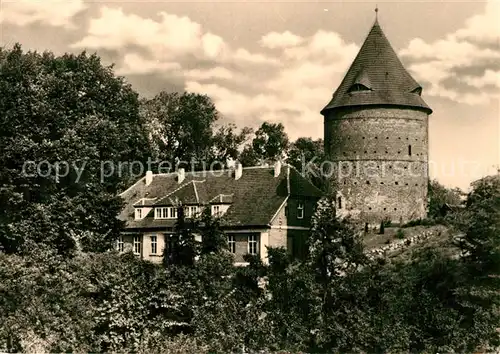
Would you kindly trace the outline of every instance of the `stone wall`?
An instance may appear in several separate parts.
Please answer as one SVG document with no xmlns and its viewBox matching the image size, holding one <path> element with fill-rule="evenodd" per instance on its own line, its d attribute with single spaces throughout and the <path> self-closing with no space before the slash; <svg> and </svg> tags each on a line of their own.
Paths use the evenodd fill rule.
<svg viewBox="0 0 500 354">
<path fill-rule="evenodd" d="M 403 251 L 408 248 L 415 245 L 423 243 L 428 240 L 432 238 L 441 236 L 446 232 L 446 228 L 444 227 L 436 227 L 424 230 L 418 234 L 410 236 L 406 238 L 396 240 L 386 245 L 372 249 L 366 252 L 369 258 L 385 257 L 389 254 L 394 253 L 398 251 Z"/>
<path fill-rule="evenodd" d="M 386 219 L 397 223 L 425 217 L 427 205 L 428 161 L 428 116 L 426 112 L 412 108 L 378 107 L 368 107 L 364 108 L 344 108 L 333 110 L 325 119 L 325 150 L 331 162 L 333 177 L 337 183 L 343 211 L 371 224 L 376 224 Z"/>
</svg>

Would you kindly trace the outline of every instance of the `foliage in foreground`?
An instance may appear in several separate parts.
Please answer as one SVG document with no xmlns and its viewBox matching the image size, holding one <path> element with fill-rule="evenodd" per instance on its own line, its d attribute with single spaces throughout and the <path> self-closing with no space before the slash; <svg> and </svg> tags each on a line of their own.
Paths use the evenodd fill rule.
<svg viewBox="0 0 500 354">
<path fill-rule="evenodd" d="M 12 352 L 25 351 L 42 351 L 205 352 L 278 351 L 339 352 L 469 352 L 478 348 L 498 345 L 498 284 L 500 185 L 498 179 L 486 179 L 477 183 L 462 217 L 464 235 L 459 245 L 465 253 L 462 258 L 451 258 L 439 250 L 425 249 L 413 254 L 409 261 L 369 261 L 364 257 L 358 237 L 349 225 L 333 217 L 334 200 L 324 200 L 319 204 L 310 240 L 310 254 L 304 262 L 295 261 L 284 249 L 269 249 L 269 264 L 265 265 L 257 258 L 249 257 L 250 267 L 233 268 L 231 255 L 225 251 L 217 223 L 205 217 L 206 242 L 198 250 L 199 261 L 171 265 L 167 268 L 135 259 L 132 254 L 119 255 L 114 253 L 82 254 L 72 258 L 64 258 L 47 249 L 28 255 L 0 255 L 0 324 L 0 347 Z M 265 288 L 259 283 L 263 278 L 266 282 Z"/>
</svg>

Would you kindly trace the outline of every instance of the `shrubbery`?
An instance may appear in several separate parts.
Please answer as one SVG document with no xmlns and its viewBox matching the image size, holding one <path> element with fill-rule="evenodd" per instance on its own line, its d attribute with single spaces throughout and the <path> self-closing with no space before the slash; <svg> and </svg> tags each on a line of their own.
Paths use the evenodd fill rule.
<svg viewBox="0 0 500 354">
<path fill-rule="evenodd" d="M 440 250 L 425 250 L 413 254 L 411 260 L 388 263 L 366 259 L 358 234 L 347 221 L 340 221 L 333 216 L 334 200 L 324 200 L 318 205 L 309 242 L 309 255 L 305 261 L 293 260 L 285 249 L 269 249 L 269 265 L 264 265 L 257 257 L 248 257 L 249 267 L 233 267 L 231 255 L 224 249 L 217 223 L 205 218 L 205 242 L 198 250 L 199 259 L 193 264 L 156 265 L 138 259 L 131 254 L 120 255 L 113 252 L 96 254 L 82 253 L 67 259 L 44 247 L 28 255 L 0 255 L 0 324 L 0 347 L 8 351 L 97 352 L 239 352 L 243 351 L 366 352 L 410 351 L 414 352 L 471 351 L 478 347 L 497 344 L 498 305 L 499 244 L 494 235 L 498 227 L 498 200 L 481 191 L 496 188 L 492 181 L 476 186 L 464 217 L 462 247 L 468 256 L 461 258 L 451 258 Z"/>
</svg>

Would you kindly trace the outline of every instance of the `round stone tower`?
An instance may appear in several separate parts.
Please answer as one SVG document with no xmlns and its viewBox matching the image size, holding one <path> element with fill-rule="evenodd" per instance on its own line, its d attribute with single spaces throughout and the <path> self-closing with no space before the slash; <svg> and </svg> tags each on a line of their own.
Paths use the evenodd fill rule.
<svg viewBox="0 0 500 354">
<path fill-rule="evenodd" d="M 332 177 L 336 183 L 338 209 L 339 213 L 344 215 L 348 214 L 364 223 L 379 224 L 386 219 L 398 223 L 426 217 L 428 174 L 428 116 L 433 112 L 421 98 L 422 88 L 404 68 L 376 20 L 358 54 L 329 103 L 321 112 L 324 117 L 324 133 L 325 151 L 334 167 Z"/>
</svg>

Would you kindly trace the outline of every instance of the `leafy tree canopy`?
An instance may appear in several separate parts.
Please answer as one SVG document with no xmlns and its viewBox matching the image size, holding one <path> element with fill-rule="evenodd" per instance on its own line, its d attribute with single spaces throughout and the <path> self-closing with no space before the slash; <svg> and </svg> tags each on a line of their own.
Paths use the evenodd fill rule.
<svg viewBox="0 0 500 354">
<path fill-rule="evenodd" d="M 7 252 L 17 252 L 33 243 L 43 242 L 50 244 L 64 253 L 78 247 L 83 250 L 102 250 L 108 248 L 120 229 L 122 224 L 115 218 L 121 207 L 121 202 L 115 194 L 130 183 L 130 174 L 126 168 L 119 169 L 118 162 L 143 161 L 149 149 L 145 134 L 140 121 L 138 96 L 124 80 L 115 76 L 111 67 L 104 67 L 97 56 L 84 53 L 79 55 L 67 54 L 58 57 L 51 53 L 23 52 L 20 45 L 16 45 L 10 50 L 0 49 L 0 155 L 0 199 L 4 212 L 0 220 L 0 248 Z M 104 164 L 106 175 L 101 173 Z"/>
</svg>

